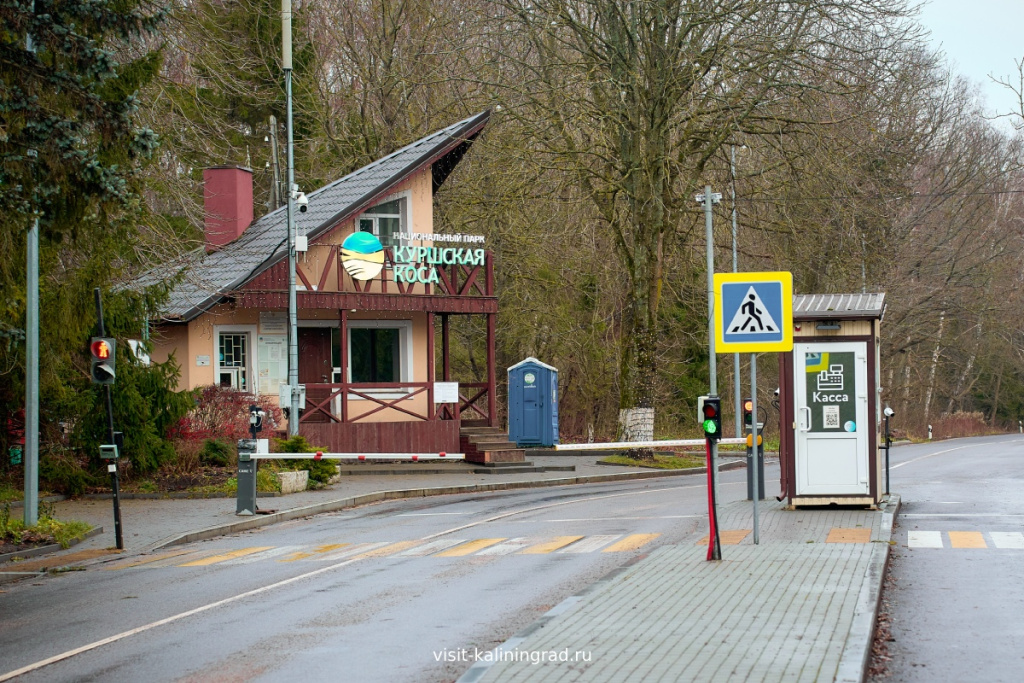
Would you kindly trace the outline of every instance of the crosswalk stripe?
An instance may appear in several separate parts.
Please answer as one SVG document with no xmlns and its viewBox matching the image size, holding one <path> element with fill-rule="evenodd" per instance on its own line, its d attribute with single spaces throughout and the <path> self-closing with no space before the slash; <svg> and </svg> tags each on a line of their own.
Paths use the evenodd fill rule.
<svg viewBox="0 0 1024 683">
<path fill-rule="evenodd" d="M 398 553 L 398 556 L 415 557 L 420 557 L 430 555 L 455 546 L 465 543 L 467 539 L 439 539 Z"/>
<path fill-rule="evenodd" d="M 933 531 L 908 530 L 908 548 L 943 548 L 941 532 Z"/>
<path fill-rule="evenodd" d="M 638 549 L 661 535 L 658 533 L 654 534 L 636 534 L 630 535 L 606 548 L 601 552 L 624 552 Z"/>
<path fill-rule="evenodd" d="M 620 535 L 598 535 L 586 537 L 579 541 L 556 551 L 558 553 L 579 554 L 592 552 L 597 550 L 622 537 L 621 533 Z"/>
<path fill-rule="evenodd" d="M 490 538 L 486 539 L 476 539 L 437 554 L 436 557 L 450 557 L 465 556 L 506 540 L 505 538 Z"/>
<path fill-rule="evenodd" d="M 990 532 L 993 543 L 996 548 L 1005 549 L 1024 549 L 1024 535 L 1020 532 Z"/>
<path fill-rule="evenodd" d="M 355 555 L 356 559 L 376 557 L 385 557 L 413 547 L 418 546 L 421 542 L 418 540 L 413 540 L 409 541 L 405 541 L 388 544 L 379 548 Z"/>
<path fill-rule="evenodd" d="M 971 531 L 949 531 L 948 533 L 950 540 L 951 548 L 988 548 L 981 532 Z"/>
<path fill-rule="evenodd" d="M 522 554 L 545 554 L 554 552 L 580 540 L 584 536 L 560 536 L 548 541 L 544 542 L 528 547 L 522 551 Z"/>
<path fill-rule="evenodd" d="M 331 551 L 305 558 L 301 558 L 301 561 L 312 562 L 324 562 L 347 558 L 358 554 L 364 552 L 390 545 L 390 542 L 373 542 L 369 543 L 361 543 L 349 545 L 343 544 L 344 547 Z"/>
<path fill-rule="evenodd" d="M 332 544 L 321 545 L 314 549 L 309 551 L 297 552 L 289 556 L 277 561 L 282 562 L 292 562 L 312 557 L 316 555 L 330 552 L 351 545 L 346 543 Z"/>
<path fill-rule="evenodd" d="M 132 558 L 120 561 L 104 567 L 104 570 L 118 570 L 136 567 L 146 565 L 168 559 L 179 557 L 186 555 L 195 554 L 195 551 L 185 550 L 176 550 L 143 557 Z"/>
<path fill-rule="evenodd" d="M 262 561 L 288 553 L 293 553 L 304 547 L 299 545 L 288 545 L 269 549 L 261 552 L 248 554 L 248 555 L 235 558 L 219 563 L 222 566 L 231 566 L 244 565 Z"/>
<path fill-rule="evenodd" d="M 258 553 L 272 548 L 271 545 L 266 547 L 253 547 L 240 549 L 222 554 L 204 558 L 178 565 L 182 567 L 201 566 L 205 566 L 215 564 L 254 553 Z"/>
<path fill-rule="evenodd" d="M 507 555 L 515 553 L 522 550 L 536 542 L 539 539 L 532 539 L 525 537 L 516 537 L 486 548 L 475 554 L 480 555 Z"/>
</svg>

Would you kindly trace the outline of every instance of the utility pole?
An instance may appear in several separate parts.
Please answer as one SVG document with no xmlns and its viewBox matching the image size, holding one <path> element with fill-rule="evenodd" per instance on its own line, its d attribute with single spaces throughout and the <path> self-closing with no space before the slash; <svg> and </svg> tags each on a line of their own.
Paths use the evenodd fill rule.
<svg viewBox="0 0 1024 683">
<path fill-rule="evenodd" d="M 731 161 L 730 166 L 732 197 L 732 269 L 734 273 L 738 271 L 737 232 L 737 222 L 735 156 L 735 148 L 734 144 L 731 148 Z M 741 388 L 740 365 L 740 352 L 734 352 L 734 400 L 735 434 L 736 438 L 742 438 L 743 433 L 741 418 Z"/>
<path fill-rule="evenodd" d="M 294 183 L 294 151 L 292 96 L 292 56 L 291 33 L 292 11 L 291 0 L 282 0 L 282 63 L 285 75 L 287 120 L 287 212 L 289 289 L 288 295 L 289 337 L 288 383 L 290 388 L 290 405 L 288 425 L 288 436 L 297 436 L 299 420 L 297 317 L 295 229 L 294 215 L 296 187 Z"/>
<path fill-rule="evenodd" d="M 272 167 L 273 183 L 271 197 L 271 205 L 270 210 L 273 211 L 280 207 L 282 203 L 282 192 L 280 176 L 280 167 L 277 134 L 277 121 L 275 115 L 269 115 L 269 140 L 272 150 Z"/>
<path fill-rule="evenodd" d="M 26 253 L 26 373 L 25 446 L 23 454 L 24 480 L 23 519 L 26 528 L 38 524 L 38 485 L 39 463 L 38 434 L 39 408 L 39 217 L 37 212 L 27 236 Z M 31 33 L 27 33 L 25 41 L 27 52 L 34 56 L 35 48 Z M 26 155 L 36 164 L 38 151 L 30 148 Z M 35 14 L 35 4 L 33 0 L 31 14 Z"/>
</svg>

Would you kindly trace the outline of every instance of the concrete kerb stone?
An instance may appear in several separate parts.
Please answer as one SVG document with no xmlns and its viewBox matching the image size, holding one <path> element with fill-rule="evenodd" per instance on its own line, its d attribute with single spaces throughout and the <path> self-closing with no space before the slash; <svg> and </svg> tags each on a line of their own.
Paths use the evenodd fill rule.
<svg viewBox="0 0 1024 683">
<path fill-rule="evenodd" d="M 383 491 L 301 507 L 265 515 L 259 515 L 235 522 L 206 528 L 166 538 L 146 548 L 143 552 L 151 552 L 174 546 L 241 532 L 296 519 L 334 512 L 382 501 L 419 497 L 484 492 L 582 484 L 704 474 L 706 467 L 683 470 L 657 470 L 649 472 L 635 472 L 541 480 L 535 480 L 454 486 Z M 719 466 L 720 471 L 745 467 L 744 461 L 733 463 L 725 463 Z"/>
<path fill-rule="evenodd" d="M 867 670 L 881 598 L 882 588 L 891 550 L 892 527 L 901 507 L 901 498 L 897 495 L 891 494 L 884 504 L 879 539 L 874 545 L 866 576 L 858 596 L 851 628 L 841 655 L 835 679 L 836 683 L 862 683 Z"/>
</svg>

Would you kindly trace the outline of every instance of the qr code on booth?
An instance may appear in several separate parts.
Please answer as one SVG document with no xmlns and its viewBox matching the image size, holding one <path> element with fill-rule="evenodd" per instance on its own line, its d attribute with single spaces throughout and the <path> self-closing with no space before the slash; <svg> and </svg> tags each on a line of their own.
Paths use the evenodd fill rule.
<svg viewBox="0 0 1024 683">
<path fill-rule="evenodd" d="M 839 428 L 840 424 L 839 406 L 835 405 L 823 406 L 823 427 L 827 429 L 832 428 Z"/>
</svg>

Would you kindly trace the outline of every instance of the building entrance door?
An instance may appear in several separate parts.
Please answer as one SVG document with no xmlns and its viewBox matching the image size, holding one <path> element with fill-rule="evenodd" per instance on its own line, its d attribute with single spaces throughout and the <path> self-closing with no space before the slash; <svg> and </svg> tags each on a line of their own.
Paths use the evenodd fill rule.
<svg viewBox="0 0 1024 683">
<path fill-rule="evenodd" d="M 327 399 L 330 394 L 330 388 L 311 388 L 309 384 L 331 384 L 333 374 L 331 328 L 323 327 L 298 327 L 298 382 L 307 385 L 306 394 L 306 405 L 302 409 L 302 413 Z M 321 409 L 309 414 L 303 421 L 310 422 L 330 422 L 331 403 L 326 403 Z"/>
<path fill-rule="evenodd" d="M 869 495 L 869 431 L 872 427 L 868 419 L 867 346 L 865 342 L 818 343 L 798 343 L 794 345 L 794 359 L 796 407 L 795 463 L 796 495 Z"/>
</svg>

